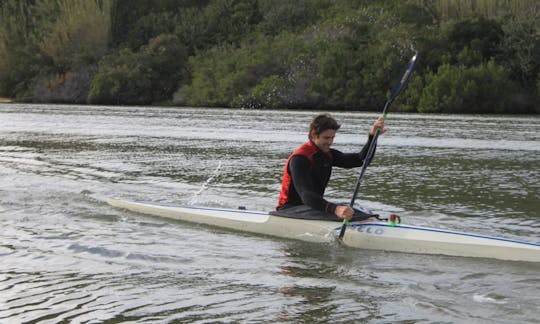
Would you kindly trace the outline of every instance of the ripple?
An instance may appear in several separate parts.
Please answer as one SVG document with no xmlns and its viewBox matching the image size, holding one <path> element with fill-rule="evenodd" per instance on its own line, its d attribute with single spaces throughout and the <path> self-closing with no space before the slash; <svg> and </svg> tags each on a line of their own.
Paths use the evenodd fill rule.
<svg viewBox="0 0 540 324">
<path fill-rule="evenodd" d="M 492 294 L 488 295 L 486 295 L 475 294 L 472 298 L 475 302 L 483 304 L 496 304 L 500 305 L 508 303 L 507 302 L 504 296 L 500 296 Z"/>
<path fill-rule="evenodd" d="M 125 256 L 127 252 L 117 251 L 119 250 L 114 250 L 102 247 L 95 247 L 87 246 L 76 243 L 77 244 L 72 244 L 67 248 L 74 251 L 78 253 L 88 253 L 110 258 L 113 257 L 118 257 Z"/>
</svg>

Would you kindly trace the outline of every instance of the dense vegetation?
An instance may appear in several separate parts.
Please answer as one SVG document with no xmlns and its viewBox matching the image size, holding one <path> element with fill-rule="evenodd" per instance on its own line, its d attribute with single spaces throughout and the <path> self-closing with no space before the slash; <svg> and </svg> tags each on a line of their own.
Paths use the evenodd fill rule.
<svg viewBox="0 0 540 324">
<path fill-rule="evenodd" d="M 11 97 L 21 101 L 111 104 L 164 104 L 259 108 L 359 109 L 366 110 L 380 109 L 391 87 L 414 51 L 420 51 L 420 61 L 407 90 L 396 102 L 393 109 L 404 111 L 456 113 L 540 113 L 540 32 L 537 0 L 397 0 L 393 1 L 357 0 L 92 0 L 1 0 L 0 5 L 0 97 Z"/>
</svg>

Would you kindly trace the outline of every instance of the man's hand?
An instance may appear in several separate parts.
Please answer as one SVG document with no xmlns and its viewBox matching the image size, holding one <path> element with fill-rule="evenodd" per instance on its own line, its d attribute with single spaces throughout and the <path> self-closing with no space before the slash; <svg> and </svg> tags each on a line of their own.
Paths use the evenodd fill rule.
<svg viewBox="0 0 540 324">
<path fill-rule="evenodd" d="M 380 128 L 380 134 L 382 134 L 386 131 L 384 128 L 384 119 L 381 117 L 379 117 L 374 123 L 371 128 L 369 134 L 374 136 L 378 128 L 379 130 Z"/>
<path fill-rule="evenodd" d="M 340 218 L 343 219 L 351 219 L 354 215 L 354 211 L 350 206 L 346 205 L 338 205 L 335 210 L 335 215 Z"/>
</svg>

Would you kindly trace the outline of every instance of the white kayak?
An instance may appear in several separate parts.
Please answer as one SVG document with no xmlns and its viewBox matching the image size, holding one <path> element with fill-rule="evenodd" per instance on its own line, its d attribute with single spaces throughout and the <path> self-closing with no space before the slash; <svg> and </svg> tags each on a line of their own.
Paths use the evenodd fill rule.
<svg viewBox="0 0 540 324">
<path fill-rule="evenodd" d="M 518 261 L 540 262 L 540 243 L 535 243 L 475 234 L 470 233 L 423 227 L 400 224 L 396 225 L 383 221 L 374 221 L 350 222 L 342 242 L 346 246 L 357 248 L 401 252 L 427 254 L 437 254 L 455 256 L 489 258 Z M 327 242 L 336 240 L 341 228 L 341 223 L 333 221 L 299 219 L 272 215 L 266 212 L 257 211 L 187 206 L 179 206 L 114 199 L 107 199 L 108 204 L 135 212 L 172 219 L 248 232 L 311 242 Z"/>
</svg>

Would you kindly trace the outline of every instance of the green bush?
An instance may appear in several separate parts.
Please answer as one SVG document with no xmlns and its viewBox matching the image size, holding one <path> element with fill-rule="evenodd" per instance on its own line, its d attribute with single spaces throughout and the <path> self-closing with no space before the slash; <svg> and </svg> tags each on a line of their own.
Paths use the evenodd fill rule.
<svg viewBox="0 0 540 324">
<path fill-rule="evenodd" d="M 290 82 L 282 77 L 276 75 L 272 75 L 264 79 L 253 88 L 249 96 L 237 96 L 232 102 L 232 106 L 246 108 L 269 108 L 274 109 L 288 106 L 287 98 L 288 98 L 291 87 Z"/>
<path fill-rule="evenodd" d="M 500 53 L 497 58 L 502 64 L 511 70 L 513 78 L 519 81 L 527 88 L 533 88 L 536 79 L 540 71 L 540 21 L 536 12 L 525 12 L 518 15 L 516 14 L 507 16 L 503 21 L 502 29 L 504 30 Z"/>
<path fill-rule="evenodd" d="M 454 58 L 467 47 L 474 52 L 479 52 L 480 55 L 487 60 L 492 57 L 495 57 L 498 53 L 503 34 L 502 28 L 499 22 L 493 19 L 488 19 L 479 17 L 449 23 L 449 28 L 446 35 L 448 42 L 447 44 Z"/>
<path fill-rule="evenodd" d="M 151 102 L 151 87 L 150 78 L 145 73 L 137 54 L 126 48 L 116 53 L 105 57 L 102 61 L 91 85 L 88 97 L 88 102 L 98 104 L 119 104 L 123 103 L 130 104 L 145 104 Z"/>
<path fill-rule="evenodd" d="M 509 78 L 509 71 L 492 60 L 480 65 L 471 67 L 463 66 L 454 66 L 447 64 L 441 66 L 436 73 L 430 73 L 426 75 L 425 85 L 418 103 L 418 111 L 423 112 L 450 113 L 468 113 L 472 112 L 485 113 L 495 112 L 499 113 L 508 112 L 512 95 L 515 90 L 515 85 Z"/>
<path fill-rule="evenodd" d="M 113 103 L 146 104 L 157 101 L 170 100 L 174 92 L 185 75 L 185 65 L 187 61 L 187 51 L 178 41 L 177 37 L 173 35 L 159 35 L 153 39 L 137 53 L 125 48 L 116 54 L 112 54 L 104 58 L 92 83 L 88 97 L 89 103 Z"/>
</svg>

